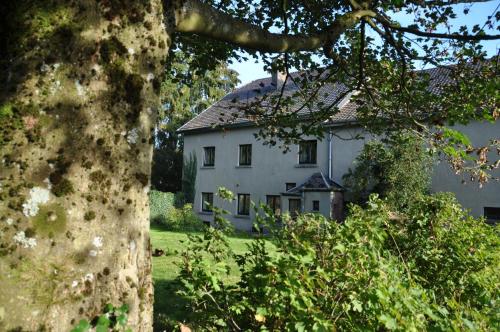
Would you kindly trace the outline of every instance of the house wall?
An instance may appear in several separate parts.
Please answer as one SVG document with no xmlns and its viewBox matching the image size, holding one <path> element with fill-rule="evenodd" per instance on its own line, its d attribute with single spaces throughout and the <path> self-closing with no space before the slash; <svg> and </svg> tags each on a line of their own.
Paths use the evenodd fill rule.
<svg viewBox="0 0 500 332">
<path fill-rule="evenodd" d="M 224 187 L 235 193 L 251 193 L 251 201 L 266 203 L 266 195 L 279 195 L 285 191 L 285 183 L 293 182 L 299 185 L 315 172 L 322 171 L 326 177 L 329 171 L 328 154 L 329 143 L 327 138 L 317 143 L 317 165 L 313 167 L 298 167 L 298 146 L 292 146 L 291 151 L 285 154 L 278 147 L 266 147 L 252 136 L 258 131 L 253 128 L 240 129 L 184 135 L 184 151 L 185 157 L 192 152 L 196 154 L 198 162 L 194 208 L 200 215 L 203 220 L 210 221 L 212 215 L 201 213 L 201 192 L 217 192 L 217 187 Z M 455 193 L 459 202 L 475 216 L 482 216 L 484 206 L 500 207 L 500 182 L 491 182 L 480 188 L 477 183 L 462 184 L 463 178 L 454 174 L 446 162 L 438 163 L 432 176 L 432 192 L 451 191 Z M 339 184 L 343 184 L 342 176 L 347 173 L 365 143 L 374 137 L 363 132 L 362 128 L 334 127 L 331 147 L 332 151 L 332 179 Z M 468 135 L 475 146 L 484 145 L 490 138 L 500 139 L 500 120 L 495 123 L 474 123 L 458 128 Z M 230 211 L 232 215 L 227 218 L 239 229 L 252 230 L 252 219 L 256 216 L 252 210 L 249 217 L 236 217 L 237 202 L 223 203 L 215 195 L 214 204 Z M 320 199 L 320 212 L 326 216 L 330 216 L 330 193 L 317 193 L 305 192 L 303 206 L 305 212 L 312 211 L 312 200 Z M 252 144 L 252 167 L 238 167 L 239 144 Z M 215 168 L 206 168 L 202 166 L 204 146 L 216 146 Z M 283 196 L 281 201 L 282 211 L 288 211 L 288 199 L 293 197 Z M 500 178 L 500 169 L 492 173 Z M 499 158 L 491 153 L 491 159 Z M 360 135 L 361 139 L 353 139 Z"/>
<path fill-rule="evenodd" d="M 481 189 L 477 182 L 471 182 L 469 175 L 456 175 L 447 162 L 439 162 L 435 168 L 432 179 L 432 192 L 447 191 L 454 192 L 458 200 L 465 208 L 470 209 L 471 214 L 477 217 L 483 215 L 484 207 L 496 207 L 500 208 L 500 182 L 496 181 L 491 181 L 484 185 Z M 490 139 L 500 139 L 500 120 L 494 123 L 484 122 L 475 122 L 465 126 L 456 126 L 456 128 L 468 136 L 474 146 L 477 147 L 487 145 Z M 489 160 L 498 160 L 499 156 L 495 150 L 488 154 Z M 491 173 L 495 178 L 500 178 L 500 168 Z"/>
<path fill-rule="evenodd" d="M 353 167 L 353 162 L 359 154 L 366 143 L 375 138 L 373 136 L 363 131 L 362 128 L 356 127 L 340 127 L 338 128 L 332 128 L 333 135 L 332 136 L 332 142 L 331 146 L 332 150 L 332 180 L 342 185 L 343 185 L 343 181 L 342 177 Z"/>
<path fill-rule="evenodd" d="M 464 176 L 455 174 L 446 161 L 440 161 L 438 159 L 432 175 L 431 192 L 453 192 L 464 208 L 469 209 L 472 215 L 476 217 L 483 216 L 483 211 L 484 207 L 500 207 L 500 182 L 496 181 L 491 181 L 480 188 L 477 182 L 471 182 L 468 173 Z M 333 172 L 332 179 L 343 186 L 342 176 L 347 173 L 357 155 L 359 154 L 364 144 L 375 137 L 364 134 L 362 128 L 339 128 L 334 130 L 335 135 L 332 140 L 332 164 Z M 459 126 L 453 127 L 467 135 L 475 147 L 487 145 L 490 139 L 500 139 L 500 120 L 494 123 L 486 122 L 475 122 L 471 123 L 466 126 Z M 489 153 L 489 160 L 499 160 L 495 150 Z M 364 136 L 364 138 L 357 140 L 345 140 L 345 138 L 357 137 L 356 135 Z M 490 173 L 495 177 L 500 178 L 500 171 L 498 169 Z"/>
<path fill-rule="evenodd" d="M 334 192 L 305 192 L 304 197 L 304 205 L 303 212 L 313 212 L 313 201 L 318 199 L 320 206 L 319 213 L 327 217 L 331 217 L 331 201 L 333 198 Z"/>
<path fill-rule="evenodd" d="M 290 182 L 300 185 L 310 177 L 313 173 L 321 171 L 326 175 L 328 174 L 328 143 L 326 139 L 317 142 L 317 165 L 304 167 L 298 164 L 298 146 L 292 146 L 290 152 L 285 153 L 277 147 L 264 146 L 260 141 L 256 141 L 254 135 L 258 131 L 254 128 L 231 130 L 184 135 L 184 153 L 186 157 L 191 153 L 196 153 L 198 164 L 198 170 L 196 180 L 196 191 L 194 209 L 204 221 L 212 221 L 212 215 L 201 212 L 201 192 L 217 192 L 217 187 L 224 187 L 232 191 L 235 195 L 239 193 L 251 193 L 251 201 L 266 203 L 266 195 L 279 195 L 285 191 L 285 183 Z M 237 202 L 223 203 L 215 195 L 214 204 L 230 211 L 232 215 L 227 217 L 238 228 L 244 230 L 251 230 L 255 213 L 251 211 L 250 217 L 236 216 L 237 208 Z M 252 167 L 238 167 L 239 144 L 252 144 Z M 215 146 L 215 166 L 211 168 L 202 167 L 203 159 L 203 148 L 207 146 Z M 282 197 L 282 211 L 288 211 L 288 198 Z M 321 201 L 320 206 L 328 206 L 328 201 Z"/>
</svg>

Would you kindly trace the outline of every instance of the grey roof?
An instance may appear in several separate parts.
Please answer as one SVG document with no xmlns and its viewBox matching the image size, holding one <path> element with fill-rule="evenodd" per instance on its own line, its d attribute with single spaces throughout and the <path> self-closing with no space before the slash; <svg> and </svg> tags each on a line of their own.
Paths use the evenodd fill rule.
<svg viewBox="0 0 500 332">
<path fill-rule="evenodd" d="M 344 191 L 343 187 L 324 175 L 322 172 L 318 172 L 311 175 L 304 183 L 300 185 L 290 189 L 282 195 L 289 196 L 294 196 L 298 195 L 302 192 L 307 191 Z"/>
<path fill-rule="evenodd" d="M 178 132 L 187 132 L 213 129 L 222 127 L 226 128 L 252 126 L 256 124 L 244 112 L 245 107 L 250 110 L 252 104 L 259 100 L 263 95 L 277 94 L 281 92 L 272 82 L 272 78 L 269 77 L 253 81 L 233 91 L 181 127 Z M 357 104 L 351 100 L 352 93 L 347 93 L 347 87 L 341 83 L 328 83 L 319 88 L 316 100 L 307 107 L 303 107 L 304 103 L 301 99 L 293 105 L 291 110 L 301 109 L 297 112 L 301 116 L 306 116 L 317 111 L 318 107 L 313 105 L 333 105 L 339 109 L 330 119 L 329 123 L 333 124 L 352 123 L 356 121 Z M 439 93 L 440 86 L 450 82 L 449 74 L 450 70 L 444 67 L 423 70 L 419 73 L 427 73 L 430 77 L 430 92 Z M 291 96 L 299 91 L 298 86 L 289 79 L 284 90 L 283 96 Z M 306 72 L 298 72 L 290 74 L 296 82 L 307 78 Z"/>
</svg>

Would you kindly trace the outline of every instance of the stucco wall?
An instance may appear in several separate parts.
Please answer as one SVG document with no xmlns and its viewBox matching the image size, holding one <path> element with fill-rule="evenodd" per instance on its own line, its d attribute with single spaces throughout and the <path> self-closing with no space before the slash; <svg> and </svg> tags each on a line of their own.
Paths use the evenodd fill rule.
<svg viewBox="0 0 500 332">
<path fill-rule="evenodd" d="M 279 195 L 285 191 L 285 183 L 290 182 L 301 184 L 313 173 L 321 171 L 328 177 L 328 138 L 317 142 L 317 167 L 298 168 L 298 146 L 293 146 L 290 152 L 285 154 L 278 148 L 265 146 L 254 138 L 255 128 L 229 130 L 225 132 L 210 132 L 184 136 L 184 152 L 185 156 L 192 152 L 196 154 L 198 161 L 198 170 L 196 182 L 196 196 L 194 206 L 195 211 L 201 212 L 201 192 L 216 192 L 218 187 L 222 186 L 236 193 L 250 193 L 252 202 L 266 202 L 266 195 Z M 476 216 L 483 216 L 483 206 L 500 207 L 500 182 L 490 182 L 480 189 L 476 183 L 462 184 L 463 178 L 454 174 L 447 163 L 441 163 L 436 166 L 433 176 L 432 191 L 451 191 L 455 193 L 459 201 Z M 350 168 L 366 142 L 374 138 L 358 128 L 333 128 L 332 147 L 332 179 L 342 185 L 343 181 L 342 177 Z M 492 123 L 473 123 L 462 129 L 471 139 L 475 145 L 485 145 L 490 138 L 500 138 L 500 122 Z M 236 217 L 237 202 L 223 203 L 215 196 L 213 202 L 234 214 L 228 218 L 239 228 L 248 230 L 252 229 L 253 210 L 250 217 Z M 309 212 L 312 208 L 312 200 L 320 199 L 320 212 L 326 216 L 330 216 L 330 193 L 307 193 L 303 205 L 304 211 Z M 239 144 L 252 144 L 252 167 L 238 167 Z M 204 146 L 216 146 L 215 168 L 202 168 Z M 288 197 L 282 197 L 282 211 L 288 211 Z M 211 215 L 200 214 L 203 220 L 211 220 Z M 362 139 L 352 139 L 359 135 Z M 494 174 L 500 176 L 498 169 Z"/>
<path fill-rule="evenodd" d="M 320 208 L 318 212 L 327 217 L 331 217 L 331 200 L 334 194 L 333 192 L 306 192 L 304 195 L 304 212 L 313 212 L 313 201 L 318 200 L 320 205 L 319 208 Z"/>
<path fill-rule="evenodd" d="M 432 180 L 432 192 L 447 191 L 454 192 L 458 200 L 465 208 L 470 209 L 472 215 L 477 216 L 482 216 L 484 207 L 500 207 L 500 182 L 496 181 L 492 181 L 486 184 L 481 189 L 476 182 L 471 182 L 469 176 L 456 175 L 446 162 L 441 162 L 435 168 Z M 456 129 L 460 130 L 468 136 L 474 146 L 482 146 L 488 144 L 489 139 L 500 139 L 500 120 L 494 123 L 484 122 L 483 123 L 475 122 L 465 126 L 457 126 Z M 489 153 L 490 160 L 497 160 L 499 157 L 495 151 Z M 498 169 L 490 173 L 500 179 L 500 170 Z"/>
<path fill-rule="evenodd" d="M 365 143 L 375 138 L 371 135 L 366 133 L 359 127 L 341 127 L 339 128 L 333 128 L 332 143 L 331 145 L 332 149 L 332 180 L 342 185 L 343 185 L 343 175 L 347 173 L 349 169 L 353 167 L 353 162 L 361 151 Z"/>
<path fill-rule="evenodd" d="M 477 217 L 483 216 L 483 207 L 500 207 L 500 183 L 496 181 L 492 181 L 480 188 L 477 182 L 471 182 L 469 175 L 456 175 L 447 162 L 437 160 L 436 166 L 433 170 L 431 192 L 453 192 L 463 207 L 470 210 L 472 215 Z M 374 137 L 363 133 L 362 129 L 358 128 L 339 128 L 334 130 L 335 135 L 332 140 L 332 158 L 333 172 L 332 179 L 340 184 L 343 184 L 342 177 L 353 164 L 354 160 L 361 150 L 363 145 Z M 457 126 L 453 128 L 459 130 L 469 137 L 475 147 L 486 145 L 490 139 L 500 139 L 500 120 L 494 123 L 484 122 L 473 122 L 466 126 Z M 359 140 L 345 140 L 345 138 L 356 137 L 357 134 L 365 137 Z M 489 154 L 490 160 L 497 160 L 498 158 L 495 151 Z M 492 173 L 493 176 L 500 177 L 500 170 L 497 170 Z"/>
<path fill-rule="evenodd" d="M 279 195 L 285 191 L 285 183 L 292 182 L 299 185 L 315 172 L 322 171 L 326 176 L 328 172 L 328 143 L 326 139 L 317 142 L 317 167 L 298 167 L 298 146 L 292 146 L 291 151 L 285 154 L 277 147 L 271 147 L 265 146 L 254 138 L 255 129 L 248 128 L 227 131 L 223 133 L 219 131 L 184 136 L 184 155 L 187 156 L 192 152 L 196 154 L 198 162 L 198 171 L 196 181 L 196 192 L 194 206 L 196 212 L 201 212 L 201 192 L 217 192 L 217 187 L 225 187 L 235 193 L 251 193 L 251 201 L 266 203 L 266 195 Z M 234 214 L 227 219 L 232 221 L 237 228 L 248 230 L 252 229 L 253 210 L 249 218 L 233 216 L 237 213 L 237 201 L 223 204 L 218 198 L 214 196 L 214 204 L 222 207 Z M 252 167 L 238 167 L 239 144 L 252 144 Z M 207 146 L 216 146 L 215 165 L 212 169 L 202 167 L 203 159 L 203 148 Z M 287 211 L 288 207 L 287 200 L 282 199 L 282 210 Z M 210 214 L 200 214 L 203 220 L 212 221 Z M 319 206 L 327 206 L 327 202 L 321 202 Z"/>
</svg>

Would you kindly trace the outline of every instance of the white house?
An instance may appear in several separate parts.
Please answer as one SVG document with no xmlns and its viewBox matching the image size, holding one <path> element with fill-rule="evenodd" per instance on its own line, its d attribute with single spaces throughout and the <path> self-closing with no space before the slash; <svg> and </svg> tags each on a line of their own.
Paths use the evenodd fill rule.
<svg viewBox="0 0 500 332">
<path fill-rule="evenodd" d="M 357 125 L 355 117 L 356 107 L 348 95 L 336 104 L 340 111 L 326 124 L 328 131 L 323 140 L 307 137 L 287 153 L 276 147 L 265 146 L 253 136 L 260 130 L 249 120 L 240 116 L 240 112 L 234 107 L 234 99 L 245 102 L 254 98 L 258 90 L 262 93 L 276 91 L 281 83 L 279 74 L 272 77 L 256 80 L 234 91 L 187 123 L 178 130 L 184 135 L 184 157 L 195 154 L 197 158 L 196 194 L 193 208 L 206 223 L 213 220 L 212 213 L 205 202 L 211 203 L 230 211 L 229 220 L 240 230 L 251 230 L 253 226 L 254 211 L 250 206 L 250 200 L 256 203 L 265 202 L 278 213 L 317 212 L 329 217 L 337 219 L 342 215 L 344 191 L 341 178 L 350 168 L 367 140 L 372 139 Z M 453 191 L 461 204 L 475 216 L 484 216 L 492 220 L 500 220 L 500 182 L 490 182 L 481 188 L 475 183 L 463 184 L 461 177 L 454 174 L 445 162 L 435 166 L 431 191 Z M 469 136 L 473 144 L 478 146 L 487 144 L 490 139 L 500 137 L 500 121 L 493 123 L 472 123 L 460 129 Z M 234 202 L 222 202 L 216 195 L 218 187 L 224 187 L 236 194 Z M 320 94 L 326 99 L 335 100 L 343 91 L 343 85 L 329 86 L 326 94 Z M 439 69 L 431 69 L 430 75 L 439 75 Z M 363 133 L 364 139 L 341 139 L 355 137 Z M 498 169 L 494 176 L 500 176 Z M 287 84 L 286 89 L 293 91 Z"/>
</svg>

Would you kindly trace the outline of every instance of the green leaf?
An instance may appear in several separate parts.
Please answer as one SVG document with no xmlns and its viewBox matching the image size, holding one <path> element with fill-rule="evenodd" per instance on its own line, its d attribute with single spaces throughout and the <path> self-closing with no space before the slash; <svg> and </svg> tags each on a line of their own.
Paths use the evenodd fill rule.
<svg viewBox="0 0 500 332">
<path fill-rule="evenodd" d="M 352 308 L 354 311 L 361 312 L 363 311 L 362 303 L 361 302 L 357 300 L 354 300 L 350 303 L 352 303 Z"/>
<path fill-rule="evenodd" d="M 107 316 L 106 315 L 102 315 L 98 318 L 97 325 L 97 326 L 101 326 L 108 327 L 110 326 L 111 322 Z"/>
<path fill-rule="evenodd" d="M 295 330 L 298 332 L 304 332 L 306 331 L 306 327 L 304 323 L 302 322 L 297 322 L 295 325 Z"/>
<path fill-rule="evenodd" d="M 109 328 L 107 327 L 109 326 L 97 325 L 95 331 L 98 332 L 108 332 Z"/>
<path fill-rule="evenodd" d="M 71 330 L 71 332 L 84 332 L 88 331 L 91 327 L 90 323 L 87 320 L 83 319 L 79 321 L 78 325 Z"/>
<path fill-rule="evenodd" d="M 0 107 L 0 119 L 3 117 L 12 117 L 13 113 L 13 109 L 11 104 L 5 104 Z"/>
<path fill-rule="evenodd" d="M 129 308 L 127 304 L 124 304 L 118 308 L 117 311 L 120 313 L 124 314 L 128 313 L 129 309 Z"/>
<path fill-rule="evenodd" d="M 379 320 L 383 323 L 386 328 L 390 330 L 393 330 L 397 328 L 397 323 L 395 319 L 394 318 L 384 314 L 383 313 L 380 317 L 379 315 Z"/>
<path fill-rule="evenodd" d="M 337 250 L 342 253 L 345 252 L 346 248 L 343 244 L 338 244 L 333 248 L 336 250 Z"/>
<path fill-rule="evenodd" d="M 112 312 L 114 310 L 114 306 L 111 304 L 107 304 L 104 308 L 104 313 Z"/>
<path fill-rule="evenodd" d="M 127 322 L 127 316 L 124 314 L 122 314 L 117 317 L 117 323 L 122 326 L 125 326 Z"/>
</svg>

